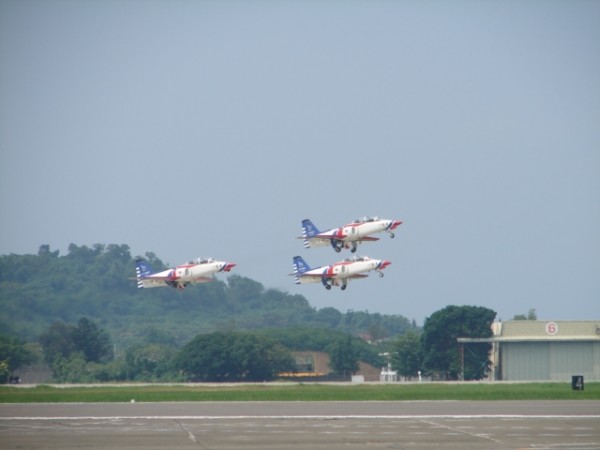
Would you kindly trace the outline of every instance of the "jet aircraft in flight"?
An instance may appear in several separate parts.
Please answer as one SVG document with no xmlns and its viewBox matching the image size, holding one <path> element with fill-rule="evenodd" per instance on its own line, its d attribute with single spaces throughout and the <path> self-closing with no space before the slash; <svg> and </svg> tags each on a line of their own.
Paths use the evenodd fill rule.
<svg viewBox="0 0 600 450">
<path fill-rule="evenodd" d="M 209 282 L 214 279 L 212 275 L 219 272 L 229 272 L 237 264 L 224 261 L 218 261 L 211 258 L 198 258 L 197 262 L 192 261 L 182 265 L 156 273 L 152 273 L 152 269 L 149 263 L 142 259 L 136 260 L 136 276 L 138 288 L 150 288 L 167 286 L 182 290 L 190 284 Z"/>
<path fill-rule="evenodd" d="M 346 289 L 349 280 L 368 277 L 367 272 L 374 270 L 378 272 L 380 277 L 384 275 L 382 270 L 392 263 L 386 260 L 377 259 L 373 259 L 366 256 L 362 257 L 356 256 L 353 258 L 348 258 L 330 265 L 316 268 L 311 268 L 301 256 L 295 256 L 293 259 L 294 272 L 289 275 L 293 275 L 296 284 L 311 283 L 316 283 L 321 282 L 328 291 L 333 286 L 339 286 L 342 290 Z"/>
<path fill-rule="evenodd" d="M 331 245 L 336 252 L 340 252 L 344 248 L 350 249 L 354 253 L 357 248 L 357 244 L 366 241 L 375 241 L 380 239 L 369 235 L 387 231 L 392 239 L 396 235 L 392 232 L 403 222 L 399 220 L 381 219 L 377 217 L 366 217 L 338 228 L 330 229 L 326 231 L 320 231 L 311 220 L 305 218 L 302 222 L 302 237 L 298 237 L 304 241 L 304 247 Z"/>
</svg>

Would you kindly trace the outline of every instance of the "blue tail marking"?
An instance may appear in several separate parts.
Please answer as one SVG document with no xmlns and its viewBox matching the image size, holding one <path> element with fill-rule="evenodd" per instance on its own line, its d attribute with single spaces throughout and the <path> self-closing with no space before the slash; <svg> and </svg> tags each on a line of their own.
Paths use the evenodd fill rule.
<svg viewBox="0 0 600 450">
<path fill-rule="evenodd" d="M 310 248 L 310 243 L 308 239 L 314 237 L 320 233 L 319 229 L 316 227 L 312 221 L 308 219 L 304 219 L 302 222 L 302 236 L 304 239 L 304 248 Z"/>
<path fill-rule="evenodd" d="M 293 259 L 293 270 L 295 282 L 296 284 L 300 284 L 299 276 L 311 270 L 310 266 L 306 262 L 301 256 L 294 256 Z"/>
<path fill-rule="evenodd" d="M 140 259 L 136 260 L 136 275 L 138 282 L 138 288 L 143 288 L 142 280 L 152 274 L 152 269 L 150 265 L 147 261 Z"/>
<path fill-rule="evenodd" d="M 302 220 L 302 227 L 303 237 L 308 238 L 313 237 L 319 234 L 320 232 L 318 229 L 310 219 L 306 219 Z"/>
</svg>

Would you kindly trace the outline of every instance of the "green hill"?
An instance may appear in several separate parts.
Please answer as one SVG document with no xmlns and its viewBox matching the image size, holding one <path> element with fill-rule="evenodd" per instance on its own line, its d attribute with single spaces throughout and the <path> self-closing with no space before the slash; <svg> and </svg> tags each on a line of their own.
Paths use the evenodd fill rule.
<svg viewBox="0 0 600 450">
<path fill-rule="evenodd" d="M 54 322 L 76 323 L 82 317 L 89 318 L 108 333 L 117 349 L 122 349 L 144 342 L 151 335 L 181 346 L 197 335 L 214 331 L 253 330 L 272 328 L 324 328 L 354 335 L 370 335 L 374 340 L 397 336 L 414 327 L 405 317 L 363 312 L 342 312 L 330 307 L 319 309 L 312 307 L 304 296 L 292 295 L 279 290 L 266 288 L 259 282 L 233 274 L 224 281 L 218 280 L 189 288 L 182 292 L 167 288 L 161 289 L 140 290 L 131 278 L 135 276 L 134 260 L 127 245 L 97 244 L 90 247 L 71 244 L 65 256 L 45 245 L 41 246 L 37 255 L 0 255 L 0 326 L 4 334 L 10 334 L 25 341 L 34 341 Z M 156 270 L 166 268 L 160 259 L 152 252 L 144 255 Z"/>
</svg>

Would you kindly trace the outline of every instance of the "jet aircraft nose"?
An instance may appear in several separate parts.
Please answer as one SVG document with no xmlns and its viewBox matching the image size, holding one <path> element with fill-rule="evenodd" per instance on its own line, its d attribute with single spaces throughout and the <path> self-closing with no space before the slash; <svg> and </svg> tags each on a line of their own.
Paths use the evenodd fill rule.
<svg viewBox="0 0 600 450">
<path fill-rule="evenodd" d="M 380 263 L 379 268 L 382 269 L 386 268 L 387 266 L 391 264 L 391 261 L 386 260 L 382 260 Z"/>
<path fill-rule="evenodd" d="M 223 269 L 224 272 L 228 272 L 231 271 L 232 268 L 236 266 L 236 264 L 234 263 L 228 262 Z"/>
</svg>

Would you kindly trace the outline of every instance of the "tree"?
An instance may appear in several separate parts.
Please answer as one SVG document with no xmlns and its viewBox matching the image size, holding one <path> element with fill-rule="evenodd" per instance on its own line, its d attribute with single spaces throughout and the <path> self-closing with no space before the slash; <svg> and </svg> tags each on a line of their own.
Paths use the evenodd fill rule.
<svg viewBox="0 0 600 450">
<path fill-rule="evenodd" d="M 332 343 L 338 340 L 350 339 L 352 343 L 352 347 L 358 355 L 358 359 L 368 363 L 376 367 L 381 366 L 384 362 L 377 347 L 368 343 L 362 339 L 343 332 L 324 328 L 302 327 L 289 327 L 287 328 L 258 330 L 256 333 L 268 336 L 276 340 L 289 349 L 295 351 L 302 351 L 306 350 L 328 352 Z"/>
<path fill-rule="evenodd" d="M 64 383 L 91 382 L 95 381 L 87 367 L 87 364 L 84 356 L 82 352 L 75 352 L 66 357 L 60 357 L 55 360 L 51 366 L 53 373 L 53 377 L 57 382 Z"/>
<path fill-rule="evenodd" d="M 10 368 L 9 367 L 8 360 L 1 360 L 0 358 L 0 383 L 5 383 L 8 379 L 11 372 Z"/>
<path fill-rule="evenodd" d="M 391 358 L 392 366 L 398 373 L 400 375 L 408 377 L 416 376 L 422 368 L 421 336 L 416 332 L 409 331 L 394 341 L 391 348 Z"/>
<path fill-rule="evenodd" d="M 329 345 L 327 349 L 330 359 L 330 366 L 335 373 L 348 377 L 358 371 L 359 367 L 359 353 L 357 348 L 354 344 L 351 336 L 347 334 L 347 336 L 336 339 Z"/>
<path fill-rule="evenodd" d="M 486 375 L 490 367 L 489 354 L 491 343 L 485 343 L 467 346 L 469 351 L 465 351 L 464 368 L 464 375 L 462 371 L 462 362 L 457 341 L 457 337 L 486 338 L 492 336 L 491 325 L 496 315 L 495 311 L 484 307 L 468 306 L 449 306 L 434 313 L 425 320 L 421 342 L 423 350 L 424 366 L 428 371 L 442 374 L 450 379 L 458 379 L 462 376 L 466 379 L 481 379 Z"/>
<path fill-rule="evenodd" d="M 528 311 L 527 315 L 523 314 L 519 314 L 514 316 L 512 320 L 530 320 L 534 321 L 537 320 L 537 316 L 536 311 L 534 308 L 530 308 Z"/>
<path fill-rule="evenodd" d="M 57 357 L 68 358 L 72 353 L 80 351 L 87 362 L 98 362 L 112 358 L 112 350 L 109 335 L 102 330 L 99 330 L 95 324 L 86 318 L 81 318 L 78 323 L 77 327 L 61 322 L 54 322 L 47 331 L 40 336 L 39 341 L 42 346 L 45 359 L 51 365 Z"/>
<path fill-rule="evenodd" d="M 174 347 L 156 343 L 131 347 L 126 351 L 125 360 L 126 379 L 149 381 L 161 380 L 165 375 L 169 374 L 172 366 L 172 361 L 176 352 Z"/>
<path fill-rule="evenodd" d="M 294 362 L 290 353 L 278 342 L 268 338 L 250 333 L 241 333 L 237 332 L 227 333 L 217 332 L 204 335 L 199 335 L 183 347 L 176 357 L 174 364 L 177 369 L 181 370 L 188 379 L 196 381 L 266 381 L 274 379 L 279 372 L 294 370 Z"/>
<path fill-rule="evenodd" d="M 55 341 L 46 343 L 46 353 L 54 346 L 53 354 L 68 355 L 77 350 L 65 327 L 77 327 L 80 317 L 88 317 L 107 331 L 123 355 L 128 347 L 145 344 L 146 331 L 152 327 L 174 338 L 177 345 L 182 345 L 198 334 L 226 329 L 253 330 L 275 327 L 288 329 L 292 327 L 319 327 L 354 335 L 365 335 L 368 331 L 374 337 L 401 335 L 411 327 L 410 322 L 400 315 L 392 316 L 349 311 L 346 315 L 333 308 L 315 309 L 303 295 L 292 295 L 277 289 L 265 289 L 260 283 L 234 275 L 191 287 L 180 293 L 172 289 L 137 289 L 135 278 L 135 264 L 127 245 L 107 244 L 82 246 L 71 244 L 67 254 L 61 255 L 46 245 L 41 245 L 37 254 L 23 255 L 0 255 L 0 327 L 3 332 L 31 341 L 44 337 Z M 154 253 L 146 253 L 146 257 L 157 272 L 166 268 Z M 365 359 L 366 350 L 361 346 L 361 359 L 377 366 L 372 357 Z M 48 328 L 60 321 L 62 330 Z M 334 340 L 328 336 L 322 341 L 328 344 Z M 310 343 L 315 340 L 306 333 Z M 86 358 L 96 359 L 87 352 Z"/>
<path fill-rule="evenodd" d="M 76 350 L 76 346 L 73 340 L 73 333 L 76 328 L 72 325 L 61 322 L 55 322 L 49 327 L 50 328 L 39 337 L 39 341 L 42 347 L 45 361 L 49 364 L 52 365 L 57 358 L 67 358 Z"/>
<path fill-rule="evenodd" d="M 326 308 L 319 309 L 317 313 L 317 318 L 318 322 L 322 323 L 327 326 L 333 329 L 337 328 L 342 320 L 343 316 L 341 312 L 331 307 L 324 307 Z"/>
<path fill-rule="evenodd" d="M 28 364 L 35 362 L 35 357 L 33 353 L 27 349 L 23 343 L 14 338 L 0 334 L 0 362 L 2 362 L 2 370 L 0 370 L 0 383 L 6 382 L 7 376 L 11 373 Z"/>
<path fill-rule="evenodd" d="M 50 250 L 50 246 L 46 244 L 47 245 L 41 245 L 38 250 L 38 256 L 42 258 L 57 258 L 59 254 L 59 250 L 52 252 Z"/>
<path fill-rule="evenodd" d="M 110 342 L 110 338 L 106 332 L 99 330 L 95 323 L 86 318 L 80 318 L 78 325 L 73 331 L 72 337 L 76 348 L 83 353 L 87 362 L 99 362 L 112 359 L 112 350 Z"/>
</svg>

